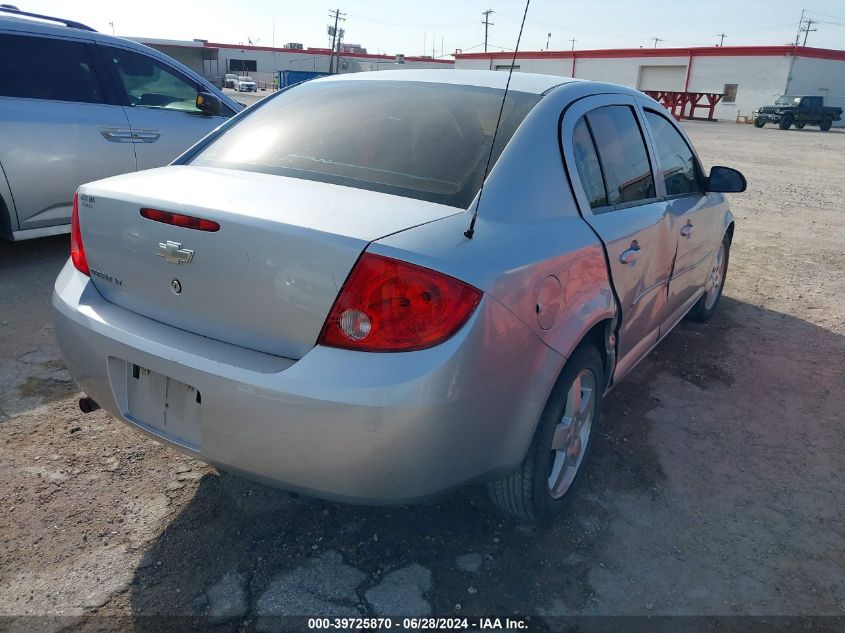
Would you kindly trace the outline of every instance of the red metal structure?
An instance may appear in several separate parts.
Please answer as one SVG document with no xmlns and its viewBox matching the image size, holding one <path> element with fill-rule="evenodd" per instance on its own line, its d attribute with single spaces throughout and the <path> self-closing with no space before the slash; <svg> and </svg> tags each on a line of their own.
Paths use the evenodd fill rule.
<svg viewBox="0 0 845 633">
<path fill-rule="evenodd" d="M 677 91 L 645 90 L 644 92 L 660 103 L 678 119 L 715 120 L 715 108 L 724 95 L 720 93 L 704 93 Z M 706 116 L 697 116 L 697 110 L 706 110 Z"/>
</svg>

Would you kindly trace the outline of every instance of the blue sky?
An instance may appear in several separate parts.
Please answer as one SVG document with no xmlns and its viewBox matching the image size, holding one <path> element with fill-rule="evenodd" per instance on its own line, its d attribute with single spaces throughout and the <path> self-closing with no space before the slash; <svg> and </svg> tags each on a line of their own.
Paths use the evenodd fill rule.
<svg viewBox="0 0 845 633">
<path fill-rule="evenodd" d="M 227 43 L 246 43 L 249 37 L 255 44 L 280 46 L 293 40 L 314 47 L 327 46 L 328 11 L 337 7 L 346 13 L 346 41 L 365 45 L 369 52 L 422 54 L 425 43 L 427 54 L 451 53 L 457 48 L 481 52 L 484 33 L 482 10 L 493 9 L 489 40 L 492 50 L 513 49 L 525 3 L 512 0 L 428 0 L 413 2 L 377 0 L 336 0 L 335 7 L 321 2 L 284 0 L 202 0 L 152 0 L 128 2 L 120 0 L 82 0 L 72 3 L 61 0 L 16 0 L 20 8 L 79 20 L 101 31 L 112 32 L 111 21 L 117 35 L 181 39 L 198 38 Z M 570 49 L 574 37 L 577 49 L 654 46 L 653 37 L 663 38 L 659 46 L 709 46 L 718 43 L 717 33 L 726 33 L 725 45 L 779 45 L 794 41 L 802 8 L 808 9 L 807 17 L 820 21 L 809 35 L 808 45 L 845 50 L 845 3 L 841 0 L 816 0 L 805 6 L 790 0 L 747 1 L 707 0 L 694 3 L 676 0 L 627 1 L 532 0 L 521 48 L 525 50 L 543 50 L 551 32 L 551 49 Z"/>
</svg>

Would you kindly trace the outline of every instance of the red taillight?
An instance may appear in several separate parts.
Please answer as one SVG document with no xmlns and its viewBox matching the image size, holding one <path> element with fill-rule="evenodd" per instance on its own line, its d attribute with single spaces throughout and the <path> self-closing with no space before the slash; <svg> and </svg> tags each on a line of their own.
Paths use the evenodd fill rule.
<svg viewBox="0 0 845 633">
<path fill-rule="evenodd" d="M 219 231 L 220 227 L 218 223 L 213 221 L 186 215 L 146 208 L 142 208 L 139 213 L 144 217 L 151 220 L 190 229 L 213 232 Z"/>
<path fill-rule="evenodd" d="M 481 299 L 481 291 L 456 279 L 435 271 L 408 263 L 365 252 L 361 257 L 347 279 L 323 327 L 318 344 L 364 351 L 387 352 L 419 350 L 439 344 L 454 334 L 469 318 Z"/>
<path fill-rule="evenodd" d="M 83 244 L 78 214 L 78 192 L 74 194 L 72 209 L 71 232 L 71 258 L 75 268 L 86 275 L 90 276 L 90 272 Z"/>
</svg>

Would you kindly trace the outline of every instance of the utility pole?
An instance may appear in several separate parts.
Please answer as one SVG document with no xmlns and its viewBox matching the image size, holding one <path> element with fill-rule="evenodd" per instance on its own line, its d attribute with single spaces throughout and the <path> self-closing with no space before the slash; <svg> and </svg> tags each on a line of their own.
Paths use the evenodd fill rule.
<svg viewBox="0 0 845 633">
<path fill-rule="evenodd" d="M 812 19 L 805 20 L 806 26 L 802 29 L 804 33 L 804 38 L 802 46 L 806 47 L 807 39 L 809 32 L 814 32 L 818 29 L 810 28 L 812 24 L 819 22 Z"/>
<path fill-rule="evenodd" d="M 723 46 L 724 41 L 725 37 L 727 37 L 725 33 L 724 32 L 720 34 L 716 34 L 718 35 L 716 36 L 721 38 L 719 46 Z"/>
<path fill-rule="evenodd" d="M 111 26 L 113 37 L 115 33 L 114 26 L 114 22 L 109 22 L 109 25 Z"/>
<path fill-rule="evenodd" d="M 570 38 L 569 40 L 572 44 L 571 45 L 571 50 L 574 51 L 575 49 L 575 42 L 578 41 L 574 38 Z"/>
<path fill-rule="evenodd" d="M 550 39 L 552 34 L 550 31 L 547 36 L 547 40 L 546 51 L 548 51 L 550 46 Z"/>
<path fill-rule="evenodd" d="M 660 42 L 664 41 L 664 40 L 658 37 L 655 37 L 651 39 L 653 39 L 655 43 L 654 44 L 654 48 L 657 48 L 658 44 L 658 42 Z"/>
<path fill-rule="evenodd" d="M 799 22 L 798 31 L 796 35 L 794 46 L 798 46 L 802 29 L 804 22 L 805 9 L 802 9 L 801 16 Z"/>
<path fill-rule="evenodd" d="M 488 49 L 488 34 L 489 26 L 495 25 L 489 21 L 490 14 L 494 13 L 493 9 L 489 9 L 481 13 L 485 16 L 485 20 L 481 23 L 485 25 L 484 50 L 486 53 Z"/>
<path fill-rule="evenodd" d="M 339 28 L 337 37 L 336 60 L 337 58 L 336 66 L 336 70 L 338 74 L 340 71 L 340 65 L 341 61 L 340 58 L 342 50 L 342 42 L 345 35 L 345 31 L 343 28 Z"/>
<path fill-rule="evenodd" d="M 338 24 L 340 20 L 345 20 L 345 13 L 343 13 L 338 9 L 329 12 L 329 17 L 334 19 L 334 26 L 328 25 L 328 34 L 332 36 L 332 49 L 330 59 L 329 74 L 333 73 L 334 69 L 334 61 L 335 49 L 338 44 Z"/>
</svg>

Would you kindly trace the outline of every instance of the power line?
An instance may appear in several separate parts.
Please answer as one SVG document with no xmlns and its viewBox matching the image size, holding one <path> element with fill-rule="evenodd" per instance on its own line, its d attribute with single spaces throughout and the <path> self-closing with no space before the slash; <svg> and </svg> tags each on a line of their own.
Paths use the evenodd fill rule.
<svg viewBox="0 0 845 633">
<path fill-rule="evenodd" d="M 484 47 L 484 51 L 487 52 L 488 32 L 490 26 L 495 25 L 489 21 L 489 15 L 495 12 L 491 9 L 489 9 L 481 13 L 486 17 L 482 23 L 485 27 Z"/>
<path fill-rule="evenodd" d="M 806 10 L 807 13 L 811 13 L 816 15 L 825 17 L 836 20 L 845 20 L 845 17 L 839 16 L 835 16 L 815 11 L 811 10 Z"/>
<path fill-rule="evenodd" d="M 840 22 L 824 20 L 815 20 L 814 22 L 816 23 L 829 25 L 844 26 L 845 26 L 845 22 Z"/>
<path fill-rule="evenodd" d="M 476 24 L 476 22 L 450 23 L 409 23 L 392 21 L 375 18 L 357 13 L 348 14 L 348 17 L 358 21 L 368 22 L 383 25 L 399 28 L 417 29 L 422 28 L 428 29 L 445 30 L 470 26 Z"/>
</svg>

